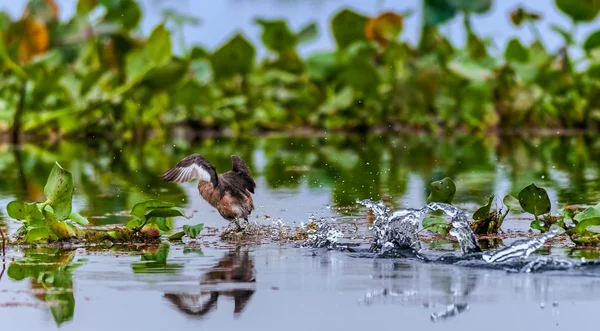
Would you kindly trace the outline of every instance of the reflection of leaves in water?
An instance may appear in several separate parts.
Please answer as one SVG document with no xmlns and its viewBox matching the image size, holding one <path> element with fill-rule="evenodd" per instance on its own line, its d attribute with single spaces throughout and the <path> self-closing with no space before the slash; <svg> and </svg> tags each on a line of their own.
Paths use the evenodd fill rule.
<svg viewBox="0 0 600 331">
<path fill-rule="evenodd" d="M 8 269 L 7 273 L 10 278 L 16 281 L 20 281 L 30 277 L 32 289 L 45 289 L 45 295 L 36 295 L 37 298 L 48 303 L 56 324 L 60 326 L 63 323 L 72 319 L 74 314 L 75 301 L 73 293 L 73 270 L 82 264 L 72 262 L 75 252 L 56 249 L 44 248 L 26 250 L 24 257 L 11 263 Z"/>
<path fill-rule="evenodd" d="M 183 263 L 168 263 L 168 257 L 170 246 L 167 244 L 162 244 L 157 248 L 147 249 L 141 257 L 140 261 L 132 263 L 132 269 L 135 274 L 150 274 L 154 273 L 159 274 L 174 274 L 178 273 L 183 269 L 184 265 Z"/>
<path fill-rule="evenodd" d="M 75 202 L 80 198 L 84 199 L 82 216 L 100 216 L 130 209 L 136 202 L 154 198 L 181 204 L 186 195 L 179 185 L 166 184 L 157 176 L 182 158 L 192 153 L 203 154 L 221 172 L 231 169 L 230 155 L 235 154 L 244 158 L 256 179 L 264 178 L 268 189 L 281 189 L 296 190 L 305 184 L 311 189 L 330 190 L 336 207 L 353 206 L 356 198 L 391 199 L 397 201 L 407 192 L 410 180 L 415 179 L 425 184 L 448 176 L 457 182 L 456 203 L 473 202 L 483 204 L 486 196 L 492 195 L 500 176 L 506 175 L 511 187 L 510 192 L 515 193 L 532 182 L 556 191 L 559 201 L 574 204 L 597 202 L 600 198 L 600 183 L 589 170 L 600 166 L 600 139 L 588 136 L 566 137 L 536 137 L 525 139 L 513 135 L 497 139 L 468 136 L 442 137 L 419 135 L 347 136 L 329 135 L 325 138 L 288 138 L 276 137 L 243 139 L 223 138 L 205 139 L 182 146 L 169 144 L 159 138 L 152 138 L 139 145 L 94 141 L 89 146 L 65 142 L 51 146 L 27 145 L 0 154 L 0 194 L 28 201 L 39 201 L 43 199 L 43 189 L 48 173 L 55 161 L 70 169 L 77 188 Z M 123 217 L 110 216 L 106 218 L 90 218 L 93 224 L 124 222 Z"/>
</svg>

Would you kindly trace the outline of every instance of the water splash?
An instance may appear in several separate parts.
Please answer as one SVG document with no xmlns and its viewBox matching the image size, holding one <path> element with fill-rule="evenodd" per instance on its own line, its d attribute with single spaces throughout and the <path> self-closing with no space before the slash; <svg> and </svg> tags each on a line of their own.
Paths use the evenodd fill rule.
<svg viewBox="0 0 600 331">
<path fill-rule="evenodd" d="M 556 236 L 558 231 L 555 227 L 549 231 L 539 236 L 529 239 L 518 240 L 508 247 L 494 252 L 490 252 L 483 254 L 483 260 L 489 263 L 496 262 L 504 262 L 519 259 L 525 259 L 532 253 L 544 245 L 546 241 Z"/>
<path fill-rule="evenodd" d="M 478 252 L 482 251 L 473 232 L 469 227 L 468 218 L 464 211 L 456 207 L 449 204 L 433 202 L 427 205 L 428 208 L 434 211 L 442 211 L 448 216 L 452 217 L 452 228 L 449 233 L 453 236 L 456 237 L 464 254 Z"/>
<path fill-rule="evenodd" d="M 327 222 L 321 222 L 317 223 L 317 230 L 308 230 L 308 237 L 303 244 L 304 247 L 321 248 L 327 248 L 331 249 L 336 247 L 338 240 L 343 237 L 343 233 L 339 230 L 336 229 Z"/>
<path fill-rule="evenodd" d="M 557 259 L 550 257 L 540 257 L 528 263 L 519 270 L 519 272 L 524 273 L 528 273 L 544 271 L 555 270 L 567 270 L 572 268 L 577 265 L 570 261 L 561 259 Z"/>
<path fill-rule="evenodd" d="M 456 304 L 453 304 L 449 305 L 445 311 L 438 313 L 432 313 L 431 316 L 431 320 L 434 322 L 441 320 L 443 320 L 454 317 L 455 316 L 468 310 L 469 306 L 465 303 L 460 303 Z"/>
<path fill-rule="evenodd" d="M 374 238 L 370 251 L 382 253 L 396 249 L 408 249 L 421 250 L 421 243 L 417 235 L 421 218 L 425 213 L 427 209 L 402 209 L 392 212 L 385 205 L 382 201 L 374 202 L 370 200 L 357 200 L 358 203 L 372 210 L 375 216 L 375 220 L 372 227 Z"/>
</svg>

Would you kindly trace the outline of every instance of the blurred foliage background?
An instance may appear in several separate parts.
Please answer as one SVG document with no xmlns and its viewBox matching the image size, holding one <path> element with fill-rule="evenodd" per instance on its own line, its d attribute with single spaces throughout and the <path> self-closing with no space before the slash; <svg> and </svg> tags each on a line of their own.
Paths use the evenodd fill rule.
<svg viewBox="0 0 600 331">
<path fill-rule="evenodd" d="M 542 15 L 518 7 L 509 15 L 513 26 L 527 26 L 537 36 L 531 44 L 512 38 L 503 50 L 495 48 L 493 41 L 479 36 L 471 24 L 472 17 L 488 13 L 493 0 L 423 0 L 420 8 L 404 12 L 385 11 L 371 16 L 346 8 L 332 14 L 329 31 L 319 31 L 312 22 L 294 31 L 285 20 L 255 18 L 254 23 L 262 29 L 260 39 L 270 54 L 258 60 L 256 48 L 243 33 L 236 34 L 213 50 L 181 42 L 181 51 L 174 52 L 174 34 L 186 26 L 198 23 L 198 18 L 172 10 L 165 11 L 161 22 L 145 37 L 138 30 L 144 12 L 136 0 L 78 0 L 74 16 L 61 20 L 56 0 L 30 0 L 20 18 L 0 11 L 0 130 L 15 141 L 22 137 L 75 137 L 88 136 L 140 141 L 150 135 L 168 135 L 177 127 L 201 133 L 249 134 L 297 129 L 366 131 L 374 128 L 485 131 L 541 128 L 587 130 L 598 129 L 600 122 L 600 30 L 593 32 L 580 43 L 572 37 L 579 26 L 597 26 L 600 0 L 554 0 L 556 7 L 571 19 L 571 28 L 553 26 L 553 31 L 562 37 L 564 46 L 555 51 L 547 50 L 537 30 Z M 336 49 L 302 56 L 297 51 L 298 46 L 311 40 L 321 33 L 332 33 Z M 411 15 L 420 15 L 422 24 L 419 43 L 410 45 L 402 35 L 404 20 Z M 457 20 L 461 20 L 466 40 L 465 45 L 454 45 L 440 30 L 444 25 Z"/>
</svg>

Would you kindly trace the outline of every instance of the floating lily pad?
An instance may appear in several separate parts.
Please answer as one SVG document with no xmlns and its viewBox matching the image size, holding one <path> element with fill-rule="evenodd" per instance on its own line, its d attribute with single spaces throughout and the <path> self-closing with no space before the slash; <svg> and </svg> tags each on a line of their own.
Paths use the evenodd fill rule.
<svg viewBox="0 0 600 331">
<path fill-rule="evenodd" d="M 531 184 L 525 188 L 519 193 L 518 198 L 520 205 L 526 212 L 533 214 L 536 218 L 540 215 L 550 212 L 551 207 L 551 203 L 548 195 L 545 189 L 539 187 L 534 184 Z"/>
</svg>

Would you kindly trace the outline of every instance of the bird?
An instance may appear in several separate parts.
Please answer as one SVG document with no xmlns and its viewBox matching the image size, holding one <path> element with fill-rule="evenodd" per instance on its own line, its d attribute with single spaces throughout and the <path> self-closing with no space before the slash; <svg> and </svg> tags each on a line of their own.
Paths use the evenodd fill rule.
<svg viewBox="0 0 600 331">
<path fill-rule="evenodd" d="M 253 199 L 252 196 L 255 192 L 256 184 L 251 174 L 244 161 L 239 156 L 231 155 L 232 165 L 232 170 L 221 174 L 217 174 L 216 168 L 200 154 L 192 154 L 179 161 L 176 165 L 165 172 L 161 177 L 164 181 L 184 183 L 198 178 L 198 189 L 200 196 L 214 208 L 218 211 L 220 215 L 231 223 L 235 223 L 238 231 L 243 230 L 239 220 L 244 219 L 248 224 L 248 217 L 254 209 Z"/>
</svg>

